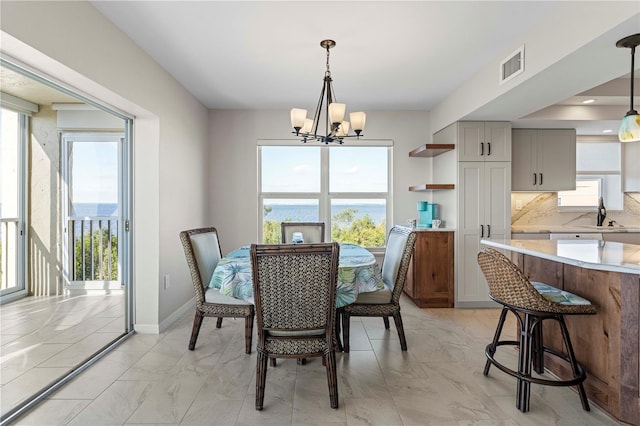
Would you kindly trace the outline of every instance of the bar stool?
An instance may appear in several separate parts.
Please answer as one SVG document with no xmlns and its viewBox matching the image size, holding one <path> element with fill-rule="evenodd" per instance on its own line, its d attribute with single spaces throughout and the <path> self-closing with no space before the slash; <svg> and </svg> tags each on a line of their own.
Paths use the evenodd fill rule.
<svg viewBox="0 0 640 426">
<path fill-rule="evenodd" d="M 483 248 L 478 255 L 478 263 L 489 285 L 490 298 L 503 306 L 493 341 L 486 346 L 485 354 L 487 359 L 483 373 L 487 377 L 491 365 L 512 376 L 517 378 L 516 407 L 523 412 L 529 411 L 530 389 L 531 383 L 555 386 L 577 386 L 582 406 L 585 411 L 590 411 L 588 400 L 583 385 L 587 373 L 576 360 L 564 318 L 565 315 L 596 314 L 595 308 L 587 299 L 542 283 L 530 282 L 513 262 L 501 253 L 491 248 Z M 543 357 L 545 352 L 564 360 L 570 364 L 573 376 L 566 380 L 550 380 L 532 376 L 532 367 L 538 375 L 544 373 L 544 362 Z M 565 354 L 543 345 L 542 322 L 548 319 L 555 320 L 559 325 L 566 350 Z M 504 345 L 519 346 L 518 371 L 514 371 L 497 361 L 494 357 L 497 348 Z M 506 316 L 510 310 L 516 316 L 519 326 L 519 341 L 499 340 Z"/>
</svg>

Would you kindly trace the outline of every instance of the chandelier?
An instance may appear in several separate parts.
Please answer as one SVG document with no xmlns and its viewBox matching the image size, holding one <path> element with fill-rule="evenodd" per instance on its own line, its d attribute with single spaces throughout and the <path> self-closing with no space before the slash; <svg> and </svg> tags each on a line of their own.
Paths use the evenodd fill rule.
<svg viewBox="0 0 640 426">
<path fill-rule="evenodd" d="M 633 102 L 634 100 L 634 66 L 635 50 L 638 45 L 640 45 L 640 32 L 639 34 L 631 35 L 619 40 L 616 44 L 617 47 L 627 48 L 631 48 L 631 67 L 630 90 L 630 109 L 622 119 L 619 131 L 619 140 L 622 142 L 631 142 L 640 141 L 640 116 L 634 108 Z"/>
<path fill-rule="evenodd" d="M 330 50 L 337 44 L 332 40 L 323 40 L 319 45 L 326 50 L 326 69 L 323 81 L 323 85 L 318 103 L 313 118 L 307 118 L 307 110 L 296 108 L 291 109 L 291 122 L 295 135 L 301 137 L 304 143 L 316 141 L 326 143 L 337 143 L 342 144 L 344 138 L 355 137 L 359 138 L 365 126 L 366 116 L 365 112 L 350 112 L 350 121 L 344 121 L 346 106 L 345 104 L 335 102 L 335 96 L 332 85 L 331 73 L 329 63 Z M 324 124 L 324 134 L 318 134 L 318 128 L 322 117 Z M 351 126 L 355 134 L 348 135 Z"/>
</svg>

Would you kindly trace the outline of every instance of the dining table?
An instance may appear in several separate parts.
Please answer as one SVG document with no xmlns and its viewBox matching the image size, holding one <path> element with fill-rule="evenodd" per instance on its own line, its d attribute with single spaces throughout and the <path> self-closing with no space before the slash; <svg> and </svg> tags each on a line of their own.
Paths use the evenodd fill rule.
<svg viewBox="0 0 640 426">
<path fill-rule="evenodd" d="M 359 293 L 372 292 L 384 289 L 384 285 L 379 267 L 373 254 L 365 248 L 354 244 L 340 243 L 336 306 L 338 308 L 345 306 L 354 302 Z M 226 254 L 219 262 L 214 271 L 208 288 L 218 288 L 222 294 L 254 303 L 253 296 L 252 269 L 250 255 L 250 246 L 243 246 Z"/>
</svg>

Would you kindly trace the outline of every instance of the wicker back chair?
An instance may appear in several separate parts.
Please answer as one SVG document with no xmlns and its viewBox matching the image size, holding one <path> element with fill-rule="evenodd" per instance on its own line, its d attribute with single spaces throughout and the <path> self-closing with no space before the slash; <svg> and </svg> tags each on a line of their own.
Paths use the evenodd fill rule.
<svg viewBox="0 0 640 426">
<path fill-rule="evenodd" d="M 179 233 L 195 290 L 196 300 L 196 309 L 190 342 L 188 348 L 194 350 L 198 336 L 204 317 L 217 317 L 216 327 L 220 328 L 224 317 L 245 318 L 245 350 L 247 354 L 251 353 L 254 313 L 254 306 L 249 302 L 223 295 L 217 289 L 207 288 L 216 266 L 222 257 L 217 230 L 211 227 L 183 231 Z"/>
<path fill-rule="evenodd" d="M 335 352 L 335 333 L 334 324 L 336 308 L 335 303 L 339 255 L 339 243 L 318 243 L 320 244 L 251 245 L 251 254 L 254 297 L 257 314 L 258 329 L 256 383 L 256 409 L 260 411 L 263 407 L 268 359 L 283 358 L 305 359 L 311 357 L 322 357 L 327 373 L 331 407 L 338 408 L 338 397 Z"/>
<path fill-rule="evenodd" d="M 282 243 L 293 243 L 293 233 L 298 232 L 302 233 L 304 243 L 321 243 L 325 242 L 325 224 L 322 222 L 282 222 L 281 227 Z"/>
<path fill-rule="evenodd" d="M 382 278 L 385 286 L 383 290 L 359 294 L 353 304 L 342 307 L 341 312 L 343 330 L 344 352 L 349 352 L 350 316 L 382 317 L 386 329 L 390 329 L 389 316 L 393 317 L 398 334 L 402 351 L 407 351 L 407 345 L 402 320 L 399 301 L 406 281 L 406 277 L 416 240 L 416 232 L 406 227 L 394 226 L 389 233 L 382 268 Z"/>
<path fill-rule="evenodd" d="M 530 383 L 557 386 L 577 386 L 583 409 L 589 412 L 589 405 L 583 385 L 587 374 L 576 359 L 564 319 L 564 315 L 596 314 L 595 307 L 587 300 L 573 294 L 542 283 L 530 282 L 521 270 L 508 258 L 498 251 L 490 248 L 483 248 L 478 254 L 478 263 L 489 285 L 490 297 L 503 306 L 493 340 L 486 348 L 485 353 L 487 359 L 483 373 L 487 377 L 491 364 L 517 379 L 516 407 L 523 412 L 529 411 Z M 572 378 L 554 380 L 532 377 L 532 369 L 539 374 L 544 374 L 544 353 L 560 358 L 571 365 Z M 544 346 L 542 322 L 548 319 L 555 320 L 559 325 L 566 350 L 566 354 Z M 504 345 L 519 346 L 518 372 L 498 362 L 494 357 L 497 347 Z M 519 341 L 499 340 L 508 311 L 512 312 L 517 318 L 519 329 Z"/>
</svg>

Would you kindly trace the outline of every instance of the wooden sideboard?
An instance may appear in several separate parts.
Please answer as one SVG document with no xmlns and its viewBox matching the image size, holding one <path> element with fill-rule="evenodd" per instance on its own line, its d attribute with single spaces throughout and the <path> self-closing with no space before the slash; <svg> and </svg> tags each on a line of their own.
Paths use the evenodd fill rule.
<svg viewBox="0 0 640 426">
<path fill-rule="evenodd" d="M 404 288 L 405 293 L 418 307 L 454 307 L 454 232 L 445 230 L 440 231 L 428 230 L 423 231 L 419 229 Z"/>
</svg>

